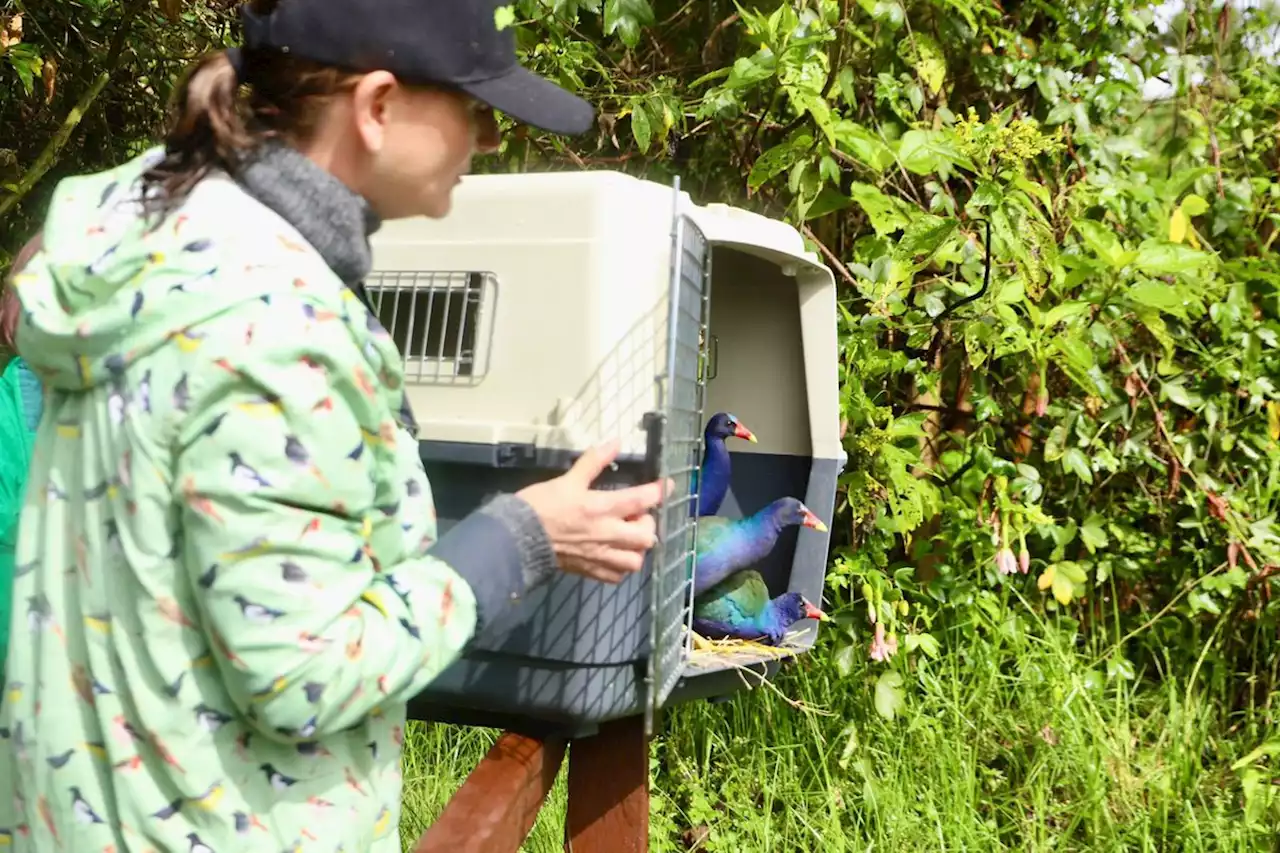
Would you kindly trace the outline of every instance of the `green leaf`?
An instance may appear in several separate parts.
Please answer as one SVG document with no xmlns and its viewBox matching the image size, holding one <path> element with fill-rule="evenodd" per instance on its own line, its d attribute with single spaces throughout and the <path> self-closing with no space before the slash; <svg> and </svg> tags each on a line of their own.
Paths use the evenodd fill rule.
<svg viewBox="0 0 1280 853">
<path fill-rule="evenodd" d="M 1045 313 L 1040 321 L 1043 329 L 1051 329 L 1058 323 L 1068 319 L 1088 313 L 1091 306 L 1088 302 L 1077 301 L 1061 303 Z"/>
<path fill-rule="evenodd" d="M 1107 674 L 1109 679 L 1114 679 L 1119 678 L 1125 680 L 1133 680 L 1136 676 L 1135 668 L 1131 662 L 1117 653 L 1107 659 Z"/>
<path fill-rule="evenodd" d="M 876 133 L 852 121 L 840 120 L 835 123 L 836 144 L 839 149 L 870 168 L 877 173 L 882 173 L 896 162 L 894 153 Z"/>
<path fill-rule="evenodd" d="M 1160 281 L 1144 280 L 1132 285 L 1125 294 L 1127 299 L 1139 306 L 1155 309 L 1164 313 L 1183 314 L 1184 299 L 1177 287 Z"/>
<path fill-rule="evenodd" d="M 904 168 L 913 173 L 923 175 L 931 174 L 938 168 L 942 161 L 931 145 L 931 136 L 929 132 L 921 130 L 910 130 L 903 135 L 899 143 L 897 155 Z"/>
<path fill-rule="evenodd" d="M 1093 475 L 1087 457 L 1079 448 L 1074 447 L 1066 450 L 1062 458 L 1063 467 L 1067 472 L 1075 474 L 1078 478 L 1089 484 L 1093 483 Z"/>
<path fill-rule="evenodd" d="M 915 30 L 905 39 L 899 42 L 899 55 L 909 62 L 921 80 L 934 95 L 940 92 L 945 81 L 947 69 L 946 58 L 941 47 L 933 37 L 921 30 Z"/>
<path fill-rule="evenodd" d="M 1150 309 L 1135 310 L 1135 314 L 1152 335 L 1161 345 L 1166 359 L 1172 359 L 1175 347 L 1175 341 L 1159 311 Z"/>
<path fill-rule="evenodd" d="M 652 138 L 652 129 L 649 115 L 643 102 L 637 102 L 633 104 L 631 115 L 631 128 L 633 136 L 641 153 L 648 153 Z"/>
<path fill-rule="evenodd" d="M 1184 274 L 1198 270 L 1213 260 L 1213 256 L 1186 245 L 1148 240 L 1140 246 L 1134 263 L 1137 268 L 1146 274 L 1155 276 Z"/>
<path fill-rule="evenodd" d="M 733 90 L 750 88 L 773 77 L 776 73 L 776 56 L 770 51 L 763 49 L 750 57 L 741 57 L 734 61 L 729 77 L 724 84 L 726 89 Z"/>
<path fill-rule="evenodd" d="M 748 186 L 754 190 L 792 166 L 804 156 L 812 144 L 812 137 L 807 134 L 801 134 L 796 137 L 766 150 L 754 163 L 747 179 Z"/>
<path fill-rule="evenodd" d="M 1112 267 L 1117 267 L 1121 265 L 1120 261 L 1124 253 L 1117 237 L 1111 230 L 1101 223 L 1090 220 L 1075 220 L 1072 225 L 1080 235 L 1085 244 L 1093 251 L 1095 255 Z"/>
<path fill-rule="evenodd" d="M 1013 180 L 1013 185 L 1037 200 L 1042 204 L 1046 211 L 1052 211 L 1052 201 L 1049 189 L 1043 184 L 1030 180 L 1024 176 L 1020 175 Z"/>
<path fill-rule="evenodd" d="M 1055 574 L 1052 583 L 1052 592 L 1058 603 L 1064 606 L 1070 603 L 1074 592 L 1074 585 L 1069 578 L 1060 572 Z"/>
<path fill-rule="evenodd" d="M 1079 533 L 1082 542 L 1091 553 L 1096 553 L 1097 550 L 1107 547 L 1109 540 L 1103 525 L 1105 520 L 1099 515 L 1095 514 L 1090 516 L 1080 528 Z"/>
<path fill-rule="evenodd" d="M 816 219 L 836 211 L 847 208 L 853 203 L 851 198 L 844 196 L 829 186 L 824 186 L 814 201 L 807 209 L 804 216 L 806 220 Z"/>
<path fill-rule="evenodd" d="M 877 680 L 874 693 L 874 703 L 876 711 L 887 720 L 893 720 L 902 710 L 905 706 L 905 697 L 902 689 L 903 679 L 900 673 L 889 670 L 881 673 Z"/>
<path fill-rule="evenodd" d="M 843 677 L 848 677 L 854 670 L 857 660 L 857 655 L 861 647 L 851 643 L 847 643 L 836 649 L 835 656 L 835 663 L 839 674 Z"/>
<path fill-rule="evenodd" d="M 498 5 L 494 11 L 494 21 L 495 27 L 499 32 L 511 26 L 515 23 L 516 17 L 513 5 Z"/>
<path fill-rule="evenodd" d="M 1067 436 L 1067 427 L 1063 424 L 1057 424 L 1050 432 L 1043 449 L 1044 458 L 1046 462 L 1055 462 L 1064 455 Z"/>
<path fill-rule="evenodd" d="M 1010 305 L 1020 302 L 1024 299 L 1025 295 L 1024 283 L 1021 278 L 1015 277 L 1007 280 L 997 294 L 995 300 L 996 304 Z"/>
<path fill-rule="evenodd" d="M 905 636 L 905 650 L 910 653 L 919 650 L 929 657 L 936 659 L 940 653 L 940 646 L 937 640 L 929 633 L 912 633 Z"/>
<path fill-rule="evenodd" d="M 849 195 L 866 213 L 876 233 L 882 236 L 907 227 L 911 222 L 901 210 L 895 199 L 891 199 L 873 185 L 857 182 L 850 184 Z"/>
<path fill-rule="evenodd" d="M 1067 359 L 1070 364 L 1083 372 L 1088 372 L 1097 364 L 1092 349 L 1085 342 L 1064 333 L 1058 337 L 1054 339 L 1054 347 Z"/>
<path fill-rule="evenodd" d="M 925 264 L 956 230 L 959 225 L 959 221 L 926 214 L 914 220 L 907 226 L 900 241 L 895 248 L 895 257 L 905 262 L 919 266 Z"/>
<path fill-rule="evenodd" d="M 1003 191 L 999 185 L 991 181 L 981 181 L 974 192 L 966 206 L 967 209 L 976 211 L 997 206 L 1003 201 Z"/>
<path fill-rule="evenodd" d="M 1196 409 L 1204 401 L 1193 398 L 1184 385 L 1180 382 L 1164 382 L 1161 387 L 1161 396 L 1174 404 L 1190 410 Z"/>
<path fill-rule="evenodd" d="M 606 35 L 616 34 L 627 47 L 633 48 L 638 45 L 643 27 L 654 23 L 654 14 L 648 0 L 605 0 L 604 15 L 604 30 Z"/>
<path fill-rule="evenodd" d="M 1186 195 L 1180 205 L 1181 209 L 1188 218 L 1193 218 L 1202 215 L 1208 211 L 1209 205 L 1205 199 L 1195 193 Z"/>
</svg>

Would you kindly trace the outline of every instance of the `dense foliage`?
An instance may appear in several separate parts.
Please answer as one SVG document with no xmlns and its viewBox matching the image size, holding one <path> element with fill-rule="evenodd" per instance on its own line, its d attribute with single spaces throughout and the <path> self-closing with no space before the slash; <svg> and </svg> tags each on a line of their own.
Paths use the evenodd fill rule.
<svg viewBox="0 0 1280 853">
<path fill-rule="evenodd" d="M 1269 782 L 1277 653 L 1273 574 L 1280 572 L 1280 388 L 1280 305 L 1274 248 L 1280 216 L 1280 75 L 1262 47 L 1275 41 L 1271 11 L 1196 1 L 1157 27 L 1155 8 L 1138 0 L 1052 3 L 1032 0 L 809 0 L 738 5 L 723 0 L 519 0 L 502 12 L 535 66 L 594 99 L 603 109 L 597 135 L 567 143 L 522 130 L 510 134 L 492 169 L 620 168 L 661 180 L 679 172 L 695 199 L 740 203 L 796 223 L 840 282 L 843 402 L 849 456 L 828 597 L 841 618 L 816 665 L 835 667 L 886 719 L 898 716 L 966 644 L 1023 635 L 1052 636 L 1084 660 L 1088 691 L 1188 675 L 1220 688 L 1222 724 L 1239 740 L 1237 771 L 1248 822 L 1260 828 L 1280 818 Z M 40 4 L 0 0 L 0 209 L 4 250 L 13 251 L 35 222 L 56 177 L 117 162 L 158 130 L 174 76 L 190 57 L 235 35 L 230 2 L 83 0 Z M 1160 98 L 1143 95 L 1152 79 L 1167 84 Z"/>
</svg>

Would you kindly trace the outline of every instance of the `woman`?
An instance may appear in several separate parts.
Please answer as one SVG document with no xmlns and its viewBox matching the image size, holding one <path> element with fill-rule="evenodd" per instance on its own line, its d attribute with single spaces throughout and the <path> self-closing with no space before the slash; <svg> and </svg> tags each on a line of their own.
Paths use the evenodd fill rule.
<svg viewBox="0 0 1280 853">
<path fill-rule="evenodd" d="M 16 356 L 9 361 L 0 377 L 0 479 L 0 686 L 4 683 L 5 663 L 8 645 L 17 526 L 21 510 L 35 430 L 41 416 L 42 402 L 39 381 L 23 359 Z M 20 312 L 20 305 L 12 289 L 6 286 L 0 292 L 0 350 L 11 353 L 15 350 L 15 334 Z M 16 272 L 27 264 L 38 248 L 38 239 L 32 239 L 16 256 L 12 267 Z M 5 701 L 0 691 L 0 705 Z"/>
<path fill-rule="evenodd" d="M 493 108 L 556 132 L 583 132 L 591 123 L 589 106 L 516 66 L 512 35 L 495 30 L 492 0 L 442 4 L 425 0 L 256 0 L 244 14 L 246 49 L 201 60 L 182 86 L 166 146 L 106 173 L 65 180 L 56 190 L 44 229 L 44 248 L 15 282 L 24 312 L 17 344 L 50 391 L 29 474 L 34 501 L 22 516 L 15 595 L 20 633 L 13 638 L 7 699 L 0 720 L 0 827 L 17 851 L 399 851 L 400 759 L 406 700 L 422 690 L 507 603 L 559 568 L 614 583 L 637 569 L 655 539 L 651 510 L 664 494 L 661 483 L 615 492 L 589 489 L 616 450 L 598 447 L 560 478 L 494 500 L 436 542 L 434 516 L 404 396 L 400 354 L 362 299 L 359 283 L 370 267 L 369 234 L 383 218 L 447 214 L 451 193 L 473 156 L 499 143 Z"/>
</svg>

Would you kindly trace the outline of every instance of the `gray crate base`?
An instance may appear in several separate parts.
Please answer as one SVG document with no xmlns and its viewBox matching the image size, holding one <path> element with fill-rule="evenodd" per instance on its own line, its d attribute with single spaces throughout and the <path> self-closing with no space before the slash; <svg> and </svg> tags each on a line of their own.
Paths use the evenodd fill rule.
<svg viewBox="0 0 1280 853">
<path fill-rule="evenodd" d="M 601 722 L 644 714 L 646 656 L 649 650 L 647 607 L 648 568 L 615 587 L 562 575 L 535 592 L 477 639 L 466 655 L 440 675 L 429 689 L 410 702 L 409 718 L 506 729 L 533 735 L 588 736 Z M 733 454 L 733 481 L 721 514 L 736 516 L 759 509 L 783 494 L 799 495 L 819 517 L 831 518 L 839 462 L 762 454 Z M 495 492 L 511 492 L 559 473 L 569 460 L 527 468 L 497 468 L 476 462 L 478 455 L 433 446 L 423 454 L 437 504 L 441 534 Z M 827 555 L 827 535 L 793 529 L 785 531 L 771 556 L 758 566 L 774 596 L 791 588 L 820 603 Z M 720 666 L 688 666 L 665 705 L 727 697 L 759 681 L 727 664 Z M 625 463 L 606 480 L 614 484 L 638 482 L 639 468 Z M 750 668 L 771 678 L 782 662 L 770 659 Z M 800 635 L 791 655 L 803 654 L 813 642 L 813 630 Z M 469 462 L 441 462 L 457 452 Z"/>
</svg>

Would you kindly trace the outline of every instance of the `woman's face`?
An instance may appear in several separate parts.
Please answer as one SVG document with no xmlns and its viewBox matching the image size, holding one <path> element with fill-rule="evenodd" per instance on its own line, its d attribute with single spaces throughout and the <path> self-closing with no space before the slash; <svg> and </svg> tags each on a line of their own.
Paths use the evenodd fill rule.
<svg viewBox="0 0 1280 853">
<path fill-rule="evenodd" d="M 362 194 L 384 220 L 415 216 L 444 217 L 451 209 L 451 193 L 470 168 L 473 155 L 497 150 L 500 136 L 492 109 L 457 91 L 401 86 L 393 77 L 377 73 L 366 76 L 351 94 L 349 118 L 354 121 L 359 150 L 354 153 L 360 162 L 347 182 Z"/>
</svg>

